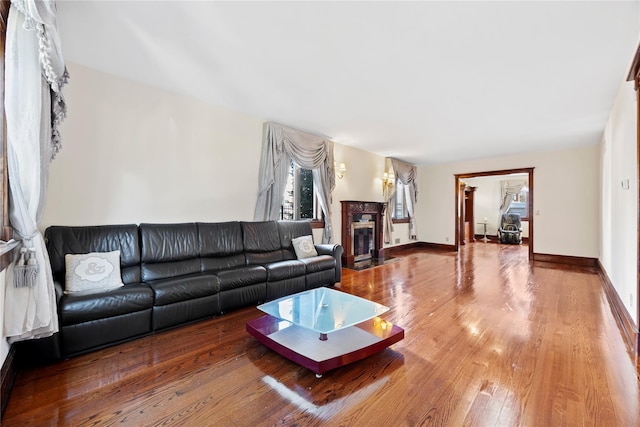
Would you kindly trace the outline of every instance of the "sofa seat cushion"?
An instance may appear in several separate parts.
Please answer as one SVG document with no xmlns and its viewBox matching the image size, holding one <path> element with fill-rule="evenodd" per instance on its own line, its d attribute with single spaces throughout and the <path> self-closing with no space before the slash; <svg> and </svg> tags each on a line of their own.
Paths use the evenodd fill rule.
<svg viewBox="0 0 640 427">
<path fill-rule="evenodd" d="M 250 265 L 241 267 L 214 272 L 220 281 L 220 291 L 224 291 L 266 282 L 267 280 L 267 271 L 264 266 L 254 265 Z"/>
<path fill-rule="evenodd" d="M 85 322 L 117 316 L 149 309 L 153 306 L 154 297 L 153 292 L 150 287 L 144 284 L 136 284 L 134 285 L 128 285 L 115 289 L 99 293 L 83 295 L 63 295 L 60 300 L 59 307 L 59 313 L 62 325 L 73 325 Z"/>
<path fill-rule="evenodd" d="M 306 270 L 305 264 L 299 260 L 288 260 L 286 261 L 282 261 L 270 263 L 265 265 L 267 272 L 267 277 L 269 282 L 272 282 L 302 276 L 305 274 Z"/>
<path fill-rule="evenodd" d="M 330 270 L 335 269 L 336 265 L 336 261 L 332 256 L 326 255 L 320 255 L 318 256 L 303 259 L 299 260 L 306 265 L 306 273 L 313 273 L 321 271 Z"/>
<path fill-rule="evenodd" d="M 200 273 L 152 281 L 148 282 L 153 291 L 155 297 L 154 306 L 160 306 L 197 298 L 213 295 L 219 293 L 220 283 L 218 277 L 212 274 L 205 274 Z"/>
</svg>

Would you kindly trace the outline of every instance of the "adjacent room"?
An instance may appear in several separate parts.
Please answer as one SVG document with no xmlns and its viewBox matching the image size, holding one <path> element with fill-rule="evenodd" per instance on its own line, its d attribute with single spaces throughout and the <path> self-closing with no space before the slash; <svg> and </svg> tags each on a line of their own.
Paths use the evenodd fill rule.
<svg viewBox="0 0 640 427">
<path fill-rule="evenodd" d="M 486 426 L 640 426 L 639 130 L 640 116 L 640 1 L 410 1 L 216 1 L 0 0 L 2 165 L 0 239 L 1 425 L 372 426 Z"/>
</svg>

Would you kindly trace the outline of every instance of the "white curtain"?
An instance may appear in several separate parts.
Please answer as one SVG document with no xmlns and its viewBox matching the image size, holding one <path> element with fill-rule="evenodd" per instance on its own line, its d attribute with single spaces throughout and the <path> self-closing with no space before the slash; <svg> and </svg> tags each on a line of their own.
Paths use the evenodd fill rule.
<svg viewBox="0 0 640 427">
<path fill-rule="evenodd" d="M 513 200 L 515 195 L 519 194 L 523 188 L 527 185 L 527 181 L 500 181 L 501 193 L 501 203 L 499 209 L 498 225 L 498 229 L 500 228 L 502 217 L 509 209 Z"/>
<path fill-rule="evenodd" d="M 5 287 L 4 334 L 10 342 L 49 336 L 58 331 L 58 322 L 55 293 L 49 260 L 43 237 L 37 227 L 43 213 L 49 163 L 60 148 L 60 140 L 57 127 L 64 117 L 66 109 L 61 90 L 68 78 L 61 53 L 56 21 L 56 7 L 54 1 L 12 0 L 7 27 L 5 62 L 5 111 L 7 122 L 7 152 L 10 206 L 9 217 L 15 239 L 21 243 L 20 256 L 7 270 Z"/>
<path fill-rule="evenodd" d="M 255 221 L 274 220 L 278 219 L 280 207 L 283 201 L 287 175 L 292 160 L 302 168 L 312 170 L 315 191 L 319 199 L 325 218 L 325 226 L 323 236 L 323 243 L 331 243 L 333 239 L 332 234 L 331 207 L 331 195 L 335 185 L 335 180 L 333 150 L 333 142 L 327 139 L 270 122 L 266 122 L 263 128 L 263 141 L 259 175 L 259 191 L 254 216 Z"/>
<path fill-rule="evenodd" d="M 415 206 L 417 202 L 417 167 L 408 163 L 392 158 L 391 163 L 395 174 L 396 180 L 400 180 L 401 183 L 404 184 L 404 198 L 406 205 L 409 218 L 409 238 L 412 240 L 417 240 L 417 231 L 415 215 Z"/>
</svg>

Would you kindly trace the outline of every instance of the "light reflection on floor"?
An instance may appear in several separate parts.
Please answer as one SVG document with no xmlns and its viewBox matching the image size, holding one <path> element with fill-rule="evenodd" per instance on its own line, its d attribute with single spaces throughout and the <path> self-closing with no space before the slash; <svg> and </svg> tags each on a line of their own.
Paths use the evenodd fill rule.
<svg viewBox="0 0 640 427">
<path fill-rule="evenodd" d="M 284 399 L 285 399 L 302 411 L 307 412 L 326 421 L 341 410 L 361 403 L 366 400 L 369 396 L 379 389 L 388 381 L 388 377 L 384 377 L 354 392 L 349 395 L 332 401 L 323 405 L 317 405 L 307 400 L 308 396 L 304 396 L 297 392 L 288 388 L 282 383 L 267 375 L 262 377 L 262 381 L 274 390 Z M 317 380 L 322 382 L 322 379 Z"/>
</svg>

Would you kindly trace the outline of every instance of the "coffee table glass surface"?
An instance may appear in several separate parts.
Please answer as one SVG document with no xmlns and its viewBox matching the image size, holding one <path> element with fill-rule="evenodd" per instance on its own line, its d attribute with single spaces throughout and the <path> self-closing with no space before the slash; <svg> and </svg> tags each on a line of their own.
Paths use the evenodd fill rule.
<svg viewBox="0 0 640 427">
<path fill-rule="evenodd" d="M 328 288 L 322 287 L 283 297 L 258 306 L 258 309 L 274 317 L 322 334 L 326 334 L 346 328 L 376 317 L 390 309 L 386 306 L 340 291 Z"/>
</svg>

